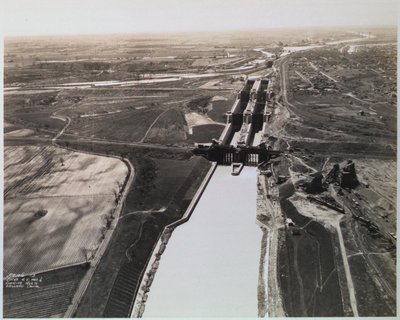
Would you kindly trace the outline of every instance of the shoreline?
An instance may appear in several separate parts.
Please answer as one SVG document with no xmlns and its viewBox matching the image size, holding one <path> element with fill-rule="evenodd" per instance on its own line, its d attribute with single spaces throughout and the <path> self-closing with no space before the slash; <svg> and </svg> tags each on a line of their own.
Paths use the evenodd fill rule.
<svg viewBox="0 0 400 320">
<path fill-rule="evenodd" d="M 166 226 L 160 235 L 154 247 L 151 255 L 148 260 L 147 266 L 143 273 L 143 276 L 137 293 L 135 298 L 130 316 L 130 318 L 141 318 L 145 310 L 145 306 L 150 289 L 156 273 L 160 263 L 161 257 L 175 228 L 187 222 L 190 218 L 195 208 L 215 171 L 217 167 L 217 163 L 213 162 L 210 168 L 184 214 L 180 219 Z"/>
</svg>

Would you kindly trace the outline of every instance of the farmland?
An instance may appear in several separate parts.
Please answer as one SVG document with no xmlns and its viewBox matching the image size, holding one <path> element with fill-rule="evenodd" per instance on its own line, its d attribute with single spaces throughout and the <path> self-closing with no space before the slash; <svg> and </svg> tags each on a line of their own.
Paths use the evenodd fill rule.
<svg viewBox="0 0 400 320">
<path fill-rule="evenodd" d="M 186 141 L 186 123 L 182 113 L 180 111 L 173 109 L 168 109 L 161 114 L 159 116 L 148 129 L 145 135 L 142 140 L 145 142 L 149 142 L 163 144 L 173 144 L 177 141 Z"/>
<path fill-rule="evenodd" d="M 173 152 L 165 149 L 159 151 L 149 148 L 114 146 L 85 144 L 78 141 L 70 141 L 69 146 L 85 150 L 92 149 L 97 152 L 103 153 L 122 154 L 132 162 L 136 169 L 135 183 L 128 193 L 121 219 L 115 231 L 113 239 L 103 257 L 76 312 L 77 317 L 99 316 L 118 317 L 128 315 L 135 294 L 140 283 L 147 260 L 164 226 L 182 216 L 210 166 L 205 159 L 194 157 L 184 151 Z M 100 297 L 94 301 L 93 296 Z"/>
<path fill-rule="evenodd" d="M 165 145 L 187 146 L 215 136 L 215 128 L 210 128 L 213 133 L 207 134 L 208 128 L 198 128 L 201 138 L 192 135 L 184 114 L 191 113 L 203 114 L 217 122 L 225 122 L 224 113 L 230 109 L 235 98 L 235 90 L 240 89 L 246 76 L 266 71 L 261 61 L 262 53 L 252 50 L 261 40 L 271 44 L 279 38 L 271 34 L 246 40 L 245 34 L 217 34 L 211 43 L 208 35 L 200 34 L 188 38 L 177 35 L 166 37 L 118 36 L 42 38 L 34 39 L 7 39 L 5 58 L 5 119 L 13 125 L 34 130 L 37 135 L 59 131 L 64 125 L 63 121 L 52 119 L 51 115 L 68 116 L 72 121 L 65 134 L 100 139 L 133 142 L 146 142 Z M 288 33 L 279 39 L 293 40 L 299 36 Z"/>
<path fill-rule="evenodd" d="M 38 274 L 35 276 L 40 282 L 39 288 L 9 288 L 6 284 L 3 288 L 3 314 L 5 318 L 27 318 L 58 317 L 62 317 L 71 301 L 75 291 L 86 271 L 85 267 L 79 266 L 64 268 L 53 271 Z"/>
<path fill-rule="evenodd" d="M 148 128 L 155 119 L 161 114 L 161 110 L 152 108 L 154 109 L 137 110 L 139 111 L 118 112 L 108 115 L 99 115 L 95 117 L 89 117 L 80 118 L 73 122 L 67 132 L 73 134 L 78 133 L 83 136 L 91 137 L 106 138 L 113 140 L 140 141 L 144 136 Z"/>
<path fill-rule="evenodd" d="M 200 125 L 193 128 L 193 131 L 192 140 L 199 143 L 207 143 L 213 139 L 218 139 L 220 136 L 222 132 L 224 127 L 220 125 L 216 124 L 211 124 L 207 125 Z"/>
<path fill-rule="evenodd" d="M 396 48 L 393 44 L 393 34 L 386 30 L 376 29 L 376 36 L 363 42 L 326 45 L 329 41 L 348 40 L 361 35 L 343 30 L 313 30 L 306 34 L 300 29 L 275 32 L 236 32 L 211 35 L 140 35 L 18 38 L 5 40 L 4 149 L 4 261 L 5 273 L 40 274 L 45 280 L 40 288 L 6 288 L 5 311 L 9 317 L 25 316 L 128 317 L 153 249 L 166 225 L 181 218 L 210 167 L 209 161 L 190 153 L 195 143 L 206 143 L 218 138 L 224 128 L 226 117 L 246 79 L 256 77 L 275 78 L 272 93 L 276 95 L 271 104 L 272 116 L 264 134 L 271 146 L 286 153 L 271 165 L 276 177 L 282 176 L 288 181 L 279 185 L 272 176 L 264 181 L 273 191 L 274 201 L 263 214 L 269 219 L 271 207 L 280 219 L 291 218 L 300 230 L 296 236 L 281 224 L 271 242 L 276 259 L 270 271 L 282 297 L 282 314 L 293 316 L 352 316 L 344 261 L 348 262 L 360 315 L 393 315 L 395 311 L 395 248 L 393 244 L 396 216 L 395 186 L 397 129 L 395 67 Z M 336 184 L 312 196 L 335 196 L 344 208 L 344 215 L 310 202 L 303 188 L 317 171 L 326 177 L 334 165 L 350 159 L 354 161 L 360 184 L 352 189 L 338 188 Z M 371 225 L 378 226 L 379 232 L 370 232 Z M 270 194 L 259 197 L 267 204 Z M 291 47 L 301 48 L 296 52 L 288 52 Z"/>
<path fill-rule="evenodd" d="M 82 263 L 95 252 L 102 239 L 107 217 L 114 214 L 115 194 L 123 184 L 128 172 L 126 166 L 119 159 L 100 157 L 67 151 L 50 147 L 20 146 L 16 147 L 5 147 L 5 186 L 4 229 L 5 233 L 4 266 L 5 271 L 9 273 L 26 274 L 35 273 L 68 265 Z M 47 212 L 43 217 L 37 214 L 42 210 Z"/>
</svg>

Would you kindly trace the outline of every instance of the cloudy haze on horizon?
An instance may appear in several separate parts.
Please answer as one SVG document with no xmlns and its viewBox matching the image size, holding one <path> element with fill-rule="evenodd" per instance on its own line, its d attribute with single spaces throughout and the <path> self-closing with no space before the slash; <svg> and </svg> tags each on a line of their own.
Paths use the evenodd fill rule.
<svg viewBox="0 0 400 320">
<path fill-rule="evenodd" d="M 3 33 L 7 36 L 36 35 L 136 33 L 171 32 L 214 31 L 261 28 L 299 27 L 316 26 L 348 26 L 397 25 L 398 4 L 396 0 L 280 0 L 175 0 L 62 0 L 3 0 L 4 7 L 3 16 Z"/>
</svg>

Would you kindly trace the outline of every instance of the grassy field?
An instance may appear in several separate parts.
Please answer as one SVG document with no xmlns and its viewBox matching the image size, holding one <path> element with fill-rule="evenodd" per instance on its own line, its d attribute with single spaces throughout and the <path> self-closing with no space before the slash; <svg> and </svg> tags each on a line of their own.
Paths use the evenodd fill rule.
<svg viewBox="0 0 400 320">
<path fill-rule="evenodd" d="M 81 153 L 75 153 L 51 147 L 5 147 L 5 167 L 4 248 L 4 268 L 6 273 L 29 273 L 38 272 L 71 264 L 84 262 L 94 252 L 101 241 L 106 223 L 106 217 L 111 215 L 115 206 L 115 193 L 122 186 L 128 171 L 125 165 L 116 159 L 94 156 Z M 44 216 L 39 215 L 40 210 L 47 210 Z"/>
<path fill-rule="evenodd" d="M 187 137 L 185 127 L 186 129 L 186 122 L 182 113 L 175 109 L 168 109 L 160 115 L 155 123 L 148 130 L 143 141 L 151 143 L 168 144 L 178 144 L 186 141 Z"/>
<path fill-rule="evenodd" d="M 224 126 L 217 124 L 209 124 L 207 125 L 201 125 L 193 127 L 193 135 L 190 136 L 191 140 L 198 143 L 210 143 L 213 138 L 215 139 L 219 139 L 223 130 L 224 130 Z"/>
<path fill-rule="evenodd" d="M 352 275 L 357 303 L 360 316 L 393 316 L 396 312 L 396 277 L 395 248 L 392 247 L 389 252 L 386 248 L 390 248 L 390 244 L 381 237 L 373 238 L 368 233 L 367 229 L 351 219 L 347 219 L 341 222 L 341 227 L 345 241 L 346 250 L 350 253 L 348 258 Z M 355 255 L 351 253 L 360 251 L 360 244 L 368 248 L 368 252 L 379 252 L 379 254 L 371 254 Z M 386 281 L 386 286 L 381 285 Z"/>
<path fill-rule="evenodd" d="M 196 136 L 194 140 L 188 135 L 193 124 L 187 122 L 186 115 L 190 114 L 200 117 L 205 114 L 206 124 L 218 120 L 225 123 L 225 113 L 230 107 L 230 101 L 223 96 L 229 95 L 225 90 L 221 96 L 212 96 L 208 90 L 202 90 L 201 94 L 189 86 L 192 78 L 184 81 L 189 87 L 183 91 L 178 87 L 172 87 L 169 83 L 165 89 L 161 83 L 154 89 L 150 86 L 129 90 L 125 88 L 95 88 L 60 90 L 56 92 L 37 92 L 32 94 L 15 92 L 7 96 L 5 103 L 5 118 L 11 127 L 4 129 L 8 137 L 22 137 L 43 136 L 43 132 L 49 134 L 54 134 L 62 129 L 66 122 L 51 117 L 52 115 L 67 116 L 72 120 L 65 133 L 78 136 L 111 140 L 133 142 L 143 142 L 167 145 L 187 145 L 197 141 Z M 26 129 L 24 131 L 14 131 L 18 128 Z"/>
<path fill-rule="evenodd" d="M 231 33 L 214 33 L 211 38 L 209 34 L 184 35 L 177 34 L 145 36 L 141 35 L 77 36 L 30 38 L 7 38 L 5 42 L 5 85 L 36 84 L 49 84 L 87 81 L 138 79 L 149 73 L 192 72 L 222 70 L 226 68 L 239 66 L 248 59 L 253 59 L 259 55 L 251 49 L 257 46 L 264 45 L 269 46 L 278 41 L 297 41 L 303 38 L 303 31 L 296 30 L 289 32 L 279 32 L 279 35 L 272 32 L 253 34 L 250 38 L 248 31 Z M 338 38 L 349 37 L 345 32 L 335 32 Z M 318 30 L 311 33 L 318 37 L 322 36 Z M 230 58 L 227 51 L 233 54 Z"/>
<path fill-rule="evenodd" d="M 212 101 L 212 108 L 207 114 L 209 117 L 215 121 L 225 123 L 226 121 L 226 112 L 230 110 L 232 107 L 235 101 L 235 97 L 229 94 L 228 98 L 224 98 L 228 100 L 224 100 L 222 99 L 220 100 Z"/>
<path fill-rule="evenodd" d="M 135 142 L 140 141 L 144 136 L 149 127 L 162 111 L 158 108 L 153 108 L 151 109 L 146 109 L 134 111 L 125 111 L 103 116 L 80 118 L 76 119 L 68 129 L 67 133 L 78 134 L 87 137 L 106 138 L 116 140 Z"/>
<path fill-rule="evenodd" d="M 52 114 L 71 118 L 71 124 L 57 142 L 82 151 L 127 157 L 135 166 L 135 180 L 127 195 L 120 221 L 76 314 L 82 317 L 103 316 L 116 317 L 129 315 L 129 308 L 151 251 L 165 225 L 181 217 L 209 167 L 206 159 L 193 157 L 188 150 L 176 147 L 190 147 L 195 142 L 206 142 L 219 137 L 223 127 L 215 123 L 226 123 L 225 114 L 231 107 L 246 75 L 265 74 L 266 70 L 251 63 L 265 57 L 257 48 L 278 54 L 285 45 L 304 45 L 304 30 L 282 30 L 272 33 L 253 33 L 250 37 L 248 31 L 212 35 L 141 35 L 23 38 L 5 39 L 4 70 L 5 93 L 4 116 L 7 123 L 5 146 L 5 270 L 9 272 L 34 272 L 71 263 L 81 263 L 96 249 L 106 228 L 106 218 L 115 206 L 115 195 L 127 173 L 127 168 L 118 160 L 75 152 L 66 152 L 48 146 L 35 147 L 23 145 L 49 143 L 42 137 L 53 137 L 64 127 L 65 122 L 51 118 Z M 295 148 L 307 163 L 314 162 L 321 168 L 332 154 L 393 159 L 396 152 L 396 112 L 393 82 L 395 75 L 395 46 L 358 48 L 350 55 L 348 44 L 327 49 L 295 53 L 288 61 L 289 82 L 288 89 L 291 117 L 285 125 L 277 124 L 275 130 L 280 136 L 276 146 Z M 288 255 L 301 254 L 301 258 L 290 260 L 297 262 L 307 284 L 303 292 L 310 305 L 307 315 L 341 315 L 335 272 L 327 279 L 326 286 L 313 296 L 318 281 L 313 275 L 321 275 L 324 279 L 332 269 L 332 260 L 324 256 L 313 261 L 303 257 L 311 253 L 316 257 L 319 246 L 330 257 L 331 251 L 329 234 L 317 224 L 312 223 L 304 230 L 318 235 L 307 234 L 304 241 L 290 239 Z M 58 280 L 55 272 L 36 300 L 27 296 L 27 307 L 32 316 L 61 315 L 77 284 Z M 327 41 L 354 38 L 347 30 L 314 30 L 307 33 L 307 41 Z M 297 314 L 292 307 L 299 303 L 296 271 L 289 265 L 290 280 L 282 279 L 284 289 L 293 295 L 293 306 L 288 306 L 289 313 Z M 381 195 L 377 189 L 393 192 L 393 186 L 386 186 L 384 177 L 372 189 L 371 200 Z M 24 301 L 14 296 L 6 307 L 17 315 L 26 315 L 16 311 Z M 392 209 L 394 197 L 376 202 L 375 210 Z M 126 145 L 107 144 L 107 140 L 153 144 L 151 148 Z M 379 166 L 359 162 L 370 169 L 362 178 L 367 180 L 377 173 Z M 393 32 L 386 37 L 386 30 L 377 30 L 381 41 L 393 41 Z M 389 178 L 394 173 L 392 164 L 383 169 Z M 315 84 L 313 90 L 308 90 L 307 83 L 299 73 Z M 85 140 L 80 137 L 103 139 L 102 144 Z M 83 273 L 76 270 L 69 275 L 79 280 Z M 310 220 L 293 211 L 297 221 Z M 33 304 L 48 311 L 42 314 L 34 310 Z M 40 210 L 47 210 L 47 215 L 39 217 Z M 207 119 L 207 123 L 196 123 L 200 118 Z M 395 218 L 389 217 L 386 224 L 392 224 Z M 278 94 L 279 76 L 274 89 Z M 188 113 L 193 121 L 188 123 Z"/>
<path fill-rule="evenodd" d="M 54 104 L 56 100 L 56 94 L 55 90 L 50 92 L 33 92 L 29 94 L 24 93 L 16 95 L 11 95 L 5 94 L 4 99 L 4 118 L 12 124 L 18 125 L 24 128 L 37 129 L 41 129 L 53 131 L 59 131 L 64 126 L 64 122 L 58 119 L 51 119 L 50 116 L 56 110 Z"/>
<path fill-rule="evenodd" d="M 209 162 L 200 157 L 192 157 L 189 151 L 157 150 L 141 147 L 115 146 L 84 144 L 78 141 L 70 141 L 68 146 L 82 150 L 91 150 L 102 153 L 120 154 L 129 159 L 134 164 L 136 176 L 134 184 L 127 196 L 121 219 L 116 228 L 113 239 L 91 281 L 76 314 L 78 317 L 101 316 L 115 317 L 128 316 L 130 306 L 148 259 L 157 240 L 165 225 L 181 217 L 185 211 L 210 166 Z M 128 282 L 131 289 L 125 288 Z M 93 300 L 93 295 L 98 298 Z"/>
<path fill-rule="evenodd" d="M 286 313 L 290 316 L 308 316 L 312 317 L 319 316 L 343 316 L 343 310 L 342 299 L 334 257 L 334 249 L 330 234 L 322 225 L 300 214 L 289 198 L 295 191 L 292 184 L 286 183 L 279 188 L 280 203 L 285 219 L 290 218 L 295 224 L 301 228 L 301 235 L 293 235 L 288 228 L 280 240 L 285 242 L 280 248 L 280 254 L 278 260 L 279 280 L 284 297 L 283 302 Z"/>
</svg>

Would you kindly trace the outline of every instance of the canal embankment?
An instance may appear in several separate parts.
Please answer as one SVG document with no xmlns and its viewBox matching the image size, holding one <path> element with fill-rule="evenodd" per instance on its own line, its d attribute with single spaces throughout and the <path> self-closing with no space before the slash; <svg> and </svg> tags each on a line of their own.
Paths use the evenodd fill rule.
<svg viewBox="0 0 400 320">
<path fill-rule="evenodd" d="M 262 235 L 260 228 L 256 223 L 257 168 L 245 167 L 239 176 L 232 176 L 228 166 L 218 166 L 191 215 L 190 220 L 178 227 L 171 236 L 172 228 L 166 229 L 165 236 L 154 251 L 154 259 L 149 265 L 150 275 L 146 271 L 147 285 L 140 288 L 144 293 L 140 298 L 147 304 L 144 311 L 144 303 L 136 302 L 132 316 L 156 317 L 256 317 L 258 313 L 258 304 L 257 293 L 259 276 L 260 246 Z"/>
</svg>

